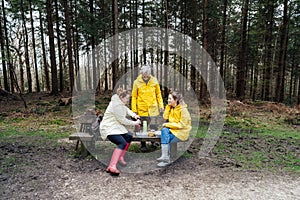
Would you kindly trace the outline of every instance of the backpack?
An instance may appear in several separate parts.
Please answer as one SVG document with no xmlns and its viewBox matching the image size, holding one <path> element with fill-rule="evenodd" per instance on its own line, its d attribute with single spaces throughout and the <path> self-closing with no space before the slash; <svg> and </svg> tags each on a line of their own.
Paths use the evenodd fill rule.
<svg viewBox="0 0 300 200">
<path fill-rule="evenodd" d="M 100 129 L 99 131 L 100 124 L 102 120 L 102 118 L 103 118 L 101 114 L 97 115 L 96 116 L 96 117 L 92 123 L 91 126 L 91 133 L 90 131 L 91 135 L 93 135 L 94 136 L 96 140 L 100 137 Z"/>
</svg>

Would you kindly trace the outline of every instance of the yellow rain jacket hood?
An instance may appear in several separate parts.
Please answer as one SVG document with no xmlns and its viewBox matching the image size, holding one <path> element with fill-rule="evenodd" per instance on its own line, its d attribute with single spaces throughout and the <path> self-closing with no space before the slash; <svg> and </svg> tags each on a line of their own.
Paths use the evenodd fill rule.
<svg viewBox="0 0 300 200">
<path fill-rule="evenodd" d="M 172 106 L 168 105 L 166 106 L 163 118 L 169 121 L 165 123 L 165 127 L 170 128 L 171 133 L 175 135 L 176 137 L 182 141 L 184 141 L 188 139 L 191 128 L 192 128 L 191 123 L 191 117 L 186 104 L 180 104 L 173 108 Z"/>
<path fill-rule="evenodd" d="M 162 99 L 160 87 L 158 82 L 156 78 L 152 76 L 151 75 L 147 84 L 144 80 L 143 81 L 142 75 L 139 75 L 133 84 L 132 95 L 132 101 L 131 103 L 132 111 L 136 113 L 140 116 L 158 116 L 159 114 L 159 108 L 163 108 L 163 101 Z"/>
</svg>

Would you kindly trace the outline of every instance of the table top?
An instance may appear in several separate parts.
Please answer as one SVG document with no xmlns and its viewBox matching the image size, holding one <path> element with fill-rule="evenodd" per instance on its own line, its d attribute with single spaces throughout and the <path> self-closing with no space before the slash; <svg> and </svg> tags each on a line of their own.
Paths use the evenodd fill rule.
<svg viewBox="0 0 300 200">
<path fill-rule="evenodd" d="M 141 140 L 141 141 L 145 140 L 143 141 L 160 141 L 160 136 L 161 135 L 157 134 L 153 136 L 152 137 L 148 135 L 148 132 L 144 134 L 138 135 L 137 134 L 135 131 L 133 134 L 133 140 L 137 141 Z"/>
</svg>

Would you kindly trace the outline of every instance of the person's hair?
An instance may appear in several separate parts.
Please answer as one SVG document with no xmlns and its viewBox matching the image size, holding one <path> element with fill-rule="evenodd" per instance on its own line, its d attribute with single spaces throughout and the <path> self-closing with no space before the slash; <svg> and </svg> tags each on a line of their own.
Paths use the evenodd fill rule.
<svg viewBox="0 0 300 200">
<path fill-rule="evenodd" d="M 151 74 L 151 67 L 147 65 L 145 65 L 141 67 L 140 72 L 141 73 L 146 73 Z"/>
<path fill-rule="evenodd" d="M 118 88 L 116 94 L 117 92 L 117 95 L 121 98 L 127 97 L 126 96 L 131 94 L 132 93 L 128 90 L 124 90 L 123 88 Z"/>
<path fill-rule="evenodd" d="M 183 98 L 182 93 L 178 92 L 180 91 L 173 90 L 172 87 L 169 91 L 169 94 L 172 95 L 173 99 L 176 100 L 177 100 L 177 106 L 179 104 L 183 104 L 184 102 Z"/>
</svg>

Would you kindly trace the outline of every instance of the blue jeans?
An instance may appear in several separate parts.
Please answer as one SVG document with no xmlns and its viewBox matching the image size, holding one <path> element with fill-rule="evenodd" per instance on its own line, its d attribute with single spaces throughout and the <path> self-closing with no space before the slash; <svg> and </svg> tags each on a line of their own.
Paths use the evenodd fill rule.
<svg viewBox="0 0 300 200">
<path fill-rule="evenodd" d="M 172 143 L 174 142 L 178 142 L 181 140 L 179 139 L 174 135 L 171 133 L 170 129 L 165 127 L 165 128 L 162 129 L 161 134 L 161 144 L 168 144 L 172 142 Z"/>
<path fill-rule="evenodd" d="M 108 135 L 107 137 L 110 141 L 118 146 L 118 148 L 124 150 L 124 149 L 126 145 L 126 143 L 131 143 L 132 139 L 132 134 L 129 134 L 129 131 L 128 133 L 116 135 Z"/>
</svg>

